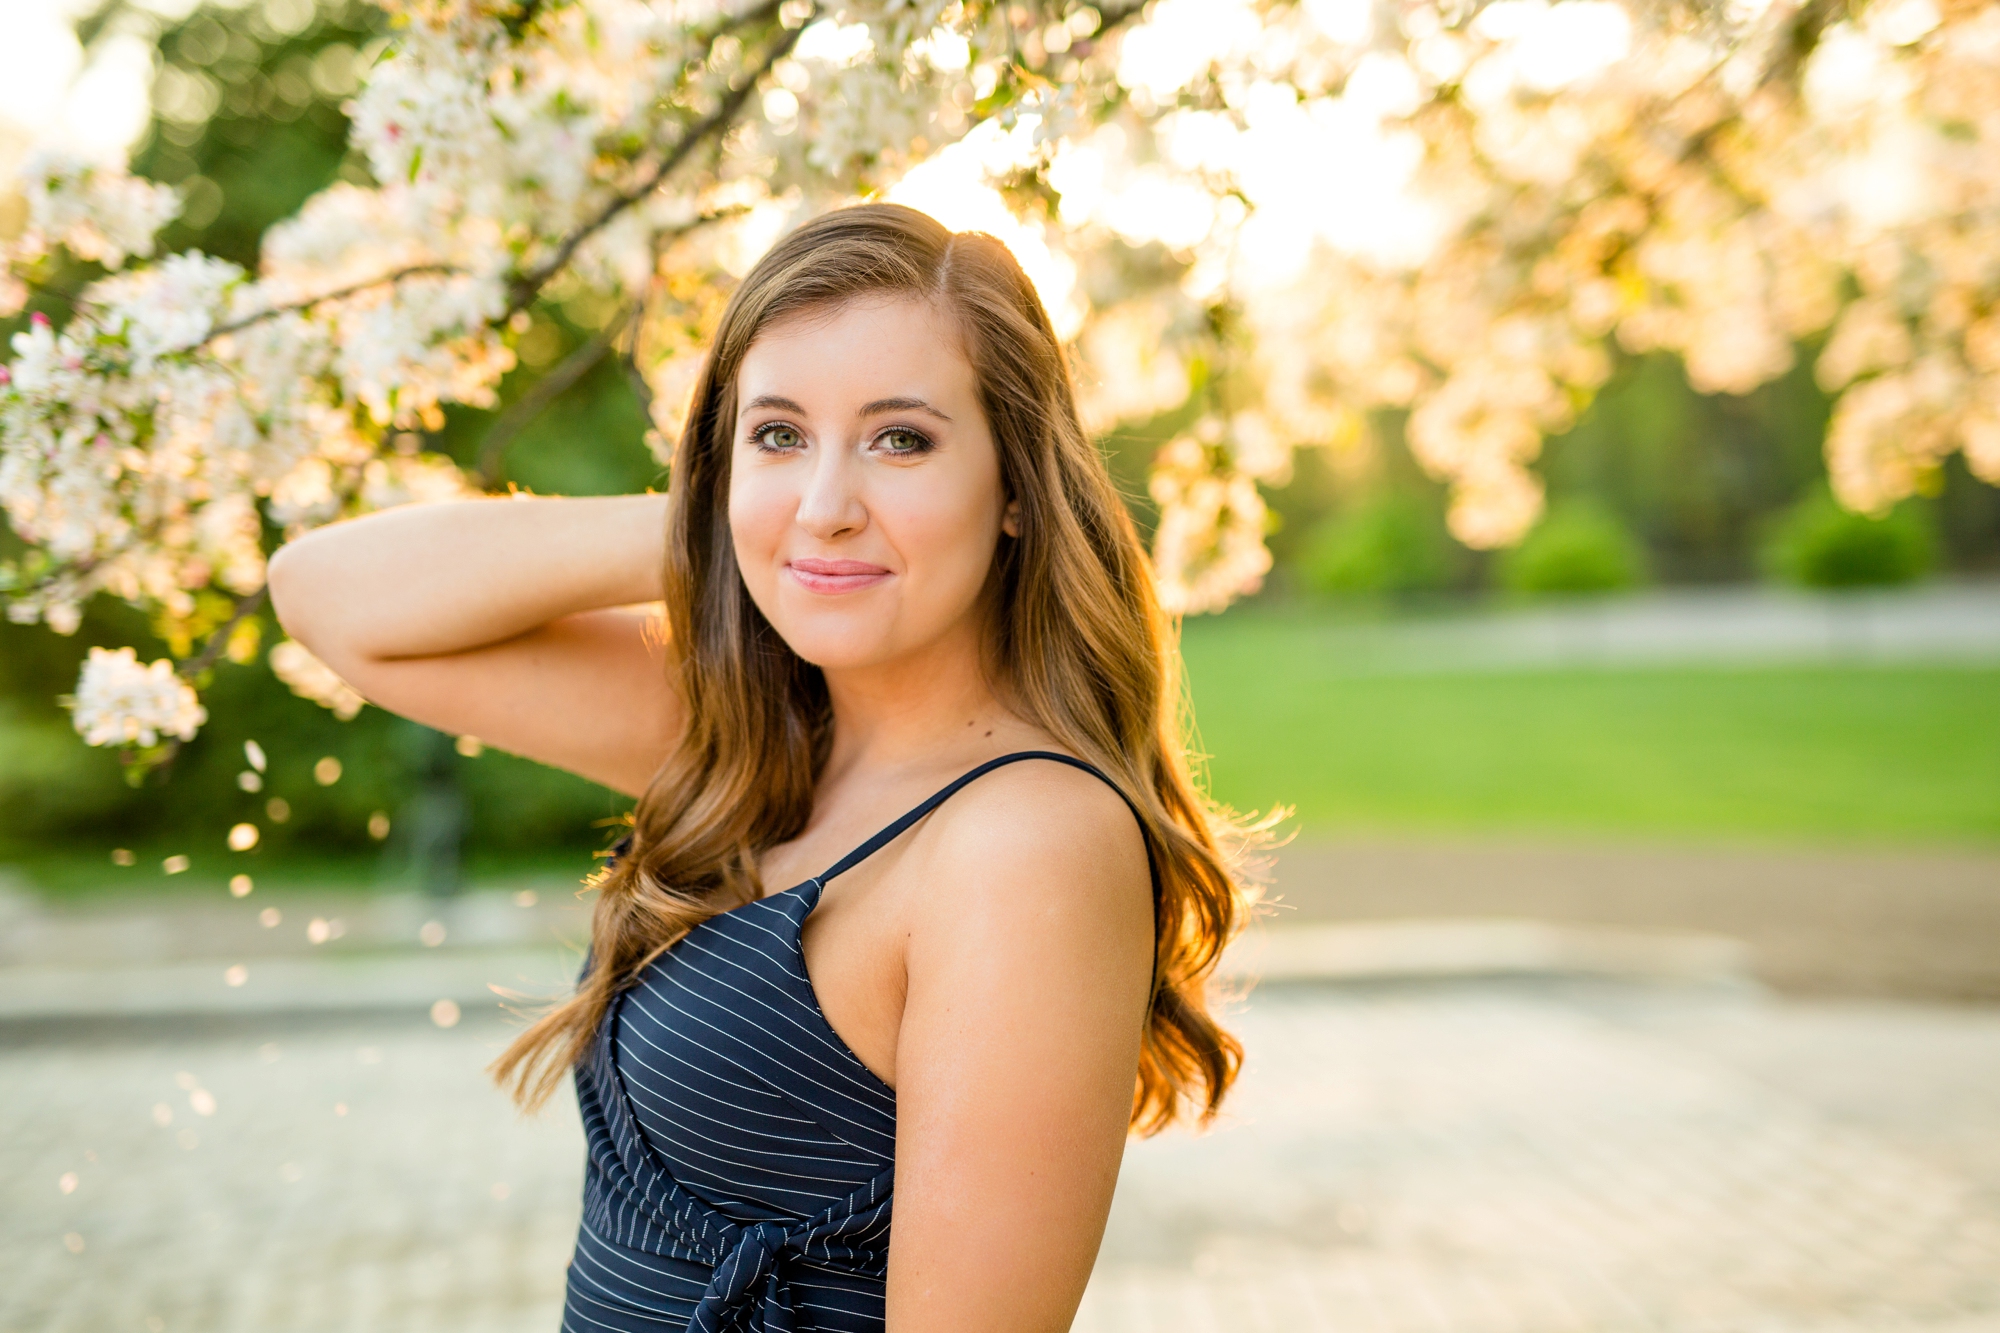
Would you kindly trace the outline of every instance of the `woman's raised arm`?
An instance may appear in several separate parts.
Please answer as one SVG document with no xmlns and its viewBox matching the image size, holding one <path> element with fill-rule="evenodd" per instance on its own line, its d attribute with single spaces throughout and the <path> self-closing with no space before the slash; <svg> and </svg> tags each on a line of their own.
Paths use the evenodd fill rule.
<svg viewBox="0 0 2000 1333">
<path fill-rule="evenodd" d="M 683 709 L 663 670 L 660 619 L 632 608 L 659 600 L 667 497 L 651 494 L 602 498 L 508 498 L 407 506 L 314 530 L 280 549 L 270 562 L 269 583 L 274 609 L 285 629 L 374 704 L 450 733 L 474 735 L 505 750 L 561 767 L 631 795 L 640 792 L 683 731 Z"/>
</svg>

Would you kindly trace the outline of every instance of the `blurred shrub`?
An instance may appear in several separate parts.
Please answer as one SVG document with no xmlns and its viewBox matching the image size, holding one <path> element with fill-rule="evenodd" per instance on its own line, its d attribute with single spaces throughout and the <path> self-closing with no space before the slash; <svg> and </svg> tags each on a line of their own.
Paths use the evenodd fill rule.
<svg viewBox="0 0 2000 1333">
<path fill-rule="evenodd" d="M 1928 514 L 1919 506 L 1907 504 L 1878 519 L 1846 510 L 1823 488 L 1795 504 L 1775 523 L 1764 555 L 1768 572 L 1785 581 L 1811 588 L 1845 588 L 1902 584 L 1918 580 L 1934 566 L 1938 540 Z"/>
<path fill-rule="evenodd" d="M 1355 508 L 1322 521 L 1311 531 L 1302 554 L 1302 571 L 1308 584 L 1320 591 L 1337 595 L 1392 596 L 1443 589 L 1452 579 L 1454 553 L 1441 519 L 1421 497 L 1386 491 L 1374 495 Z"/>
<path fill-rule="evenodd" d="M 134 789 L 114 753 L 84 746 L 55 700 L 74 684 L 78 660 L 92 641 L 139 642 L 143 661 L 161 653 L 124 609 L 99 599 L 78 636 L 63 639 L 38 628 L 0 623 L 0 857 L 65 848 L 135 847 L 173 839 L 192 849 L 220 848 L 227 828 L 243 820 L 263 829 L 257 858 L 383 851 L 368 831 L 371 814 L 385 812 L 400 835 L 425 782 L 425 757 L 435 749 L 428 730 L 369 707 L 350 723 L 290 694 L 263 665 L 219 664 L 209 693 L 210 721 L 165 770 Z M 466 800 L 468 854 L 584 858 L 609 840 L 600 823 L 631 804 L 591 782 L 489 749 L 475 759 L 445 747 L 450 776 Z M 267 770 L 248 781 L 245 742 L 254 740 L 267 759 Z M 328 785 L 314 774 L 320 759 L 336 759 L 338 778 Z M 272 815 L 272 800 L 282 802 L 283 820 Z"/>
<path fill-rule="evenodd" d="M 114 752 L 84 746 L 73 728 L 58 720 L 30 715 L 0 698 L 0 807 L 9 830 L 20 835 L 56 829 L 77 833 L 116 815 L 134 802 L 135 794 L 121 778 L 121 767 Z"/>
<path fill-rule="evenodd" d="M 1689 385 L 1679 360 L 1659 353 L 1617 360 L 1617 369 L 1569 432 L 1547 440 L 1537 465 L 1557 511 L 1570 499 L 1592 503 L 1619 515 L 1644 542 L 1646 576 L 1661 583 L 1712 582 L 1755 578 L 1763 526 L 1824 473 L 1822 449 L 1829 407 L 1812 376 L 1813 355 L 1803 354 L 1791 372 L 1743 396 L 1700 394 Z"/>
<path fill-rule="evenodd" d="M 1630 588 L 1642 581 L 1645 564 L 1640 544 L 1622 522 L 1602 509 L 1574 502 L 1556 505 L 1519 546 L 1505 554 L 1500 563 L 1500 581 L 1507 590 L 1527 594 L 1601 593 Z"/>
</svg>

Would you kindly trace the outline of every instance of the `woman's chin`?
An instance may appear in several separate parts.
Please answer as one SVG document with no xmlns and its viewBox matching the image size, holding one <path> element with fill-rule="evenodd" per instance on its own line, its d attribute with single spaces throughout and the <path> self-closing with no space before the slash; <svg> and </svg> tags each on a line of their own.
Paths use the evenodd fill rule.
<svg viewBox="0 0 2000 1333">
<path fill-rule="evenodd" d="M 883 665 L 898 656 L 896 648 L 880 628 L 868 622 L 874 618 L 824 615 L 800 618 L 792 624 L 779 627 L 780 635 L 801 659 L 825 670 L 838 671 L 858 670 Z"/>
</svg>

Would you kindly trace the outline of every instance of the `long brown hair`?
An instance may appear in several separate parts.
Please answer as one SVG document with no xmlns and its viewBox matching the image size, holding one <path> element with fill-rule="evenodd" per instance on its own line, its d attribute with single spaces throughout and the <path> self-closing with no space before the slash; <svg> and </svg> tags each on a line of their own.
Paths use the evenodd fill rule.
<svg viewBox="0 0 2000 1333">
<path fill-rule="evenodd" d="M 1211 1017 L 1207 987 L 1219 955 L 1247 910 L 1243 853 L 1266 839 L 1272 819 L 1243 821 L 1204 798 L 1190 771 L 1175 621 L 1161 609 L 1141 542 L 1099 451 L 1080 426 L 1068 364 L 1036 292 L 1005 246 L 985 233 L 953 233 L 927 215 L 893 204 L 868 204 L 827 212 L 786 235 L 750 272 L 729 301 L 696 387 L 671 472 L 664 578 L 669 673 L 685 702 L 690 727 L 636 804 L 629 850 L 598 876 L 589 961 L 576 993 L 525 1028 L 492 1069 L 524 1105 L 538 1106 L 589 1048 L 611 1000 L 653 960 L 703 919 L 762 896 L 756 854 L 803 832 L 832 739 L 832 715 L 823 673 L 794 653 L 753 604 L 735 562 L 727 512 L 738 368 L 755 337 L 778 319 L 867 296 L 904 294 L 939 302 L 959 320 L 999 458 L 1005 494 L 1019 501 L 1019 537 L 1001 537 L 993 579 L 993 654 L 1013 706 L 1072 752 L 1110 775 L 1137 806 L 1156 872 L 1154 980 L 1132 1111 L 1133 1128 L 1150 1134 L 1191 1106 L 1203 1122 L 1215 1114 L 1241 1063 L 1241 1045 Z"/>
</svg>

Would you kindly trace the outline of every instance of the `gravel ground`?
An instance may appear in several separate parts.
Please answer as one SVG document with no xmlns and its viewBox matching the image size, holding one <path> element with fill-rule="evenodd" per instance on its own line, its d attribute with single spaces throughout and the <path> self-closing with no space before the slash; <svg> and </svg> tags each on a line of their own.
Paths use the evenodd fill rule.
<svg viewBox="0 0 2000 1333">
<path fill-rule="evenodd" d="M 1519 980 L 1358 986 L 1266 986 L 1236 1019 L 1251 1058 L 1230 1114 L 1208 1135 L 1172 1134 L 1133 1145 L 1079 1330 L 1303 1330 L 1462 1333 L 1744 1333 L 2000 1333 L 2000 1007 L 1784 999 L 1747 985 L 1670 986 Z M 582 1143 L 566 1096 L 533 1122 L 518 1117 L 481 1074 L 507 1029 L 474 1012 L 452 1029 L 386 1015 L 256 1015 L 1 1026 L 0 1329 L 41 1331 L 553 1331 L 577 1215 Z"/>
</svg>

